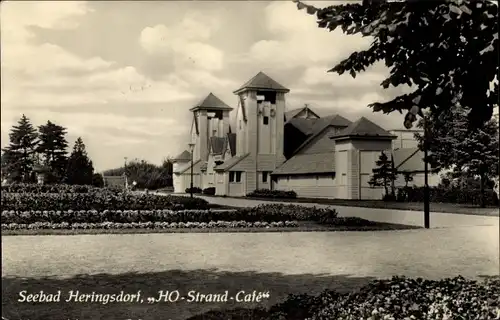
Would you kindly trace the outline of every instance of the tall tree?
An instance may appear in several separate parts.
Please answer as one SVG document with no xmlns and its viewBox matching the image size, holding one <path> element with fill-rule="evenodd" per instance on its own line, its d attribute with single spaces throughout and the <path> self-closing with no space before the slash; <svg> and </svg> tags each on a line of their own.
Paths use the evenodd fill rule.
<svg viewBox="0 0 500 320">
<path fill-rule="evenodd" d="M 10 142 L 8 146 L 3 150 L 5 159 L 3 165 L 7 175 L 14 181 L 22 181 L 27 182 L 32 181 L 33 167 L 36 162 L 36 148 L 38 141 L 38 135 L 36 130 L 28 118 L 23 114 L 16 126 L 13 126 L 9 134 Z"/>
<path fill-rule="evenodd" d="M 68 163 L 66 171 L 66 176 L 65 180 L 67 184 L 87 185 L 92 185 L 93 172 L 94 170 L 92 162 L 89 158 L 86 151 L 85 144 L 80 136 L 76 141 L 74 145 L 72 153 L 68 159 Z"/>
<path fill-rule="evenodd" d="M 427 126 L 429 158 L 428 159 L 432 166 L 441 169 L 452 169 L 457 173 L 463 173 L 472 178 L 477 176 L 481 179 L 479 185 L 481 197 L 481 206 L 485 205 L 484 197 L 487 184 L 499 175 L 499 165 L 499 126 L 497 116 L 486 122 L 482 128 L 475 128 L 472 130 L 467 130 L 467 111 L 460 107 L 442 112 L 439 116 L 427 117 L 418 123 L 419 127 Z M 416 137 L 419 142 L 419 147 L 423 149 L 424 136 L 416 133 Z"/>
<path fill-rule="evenodd" d="M 67 150 L 68 144 L 65 137 L 66 133 L 66 128 L 48 121 L 45 125 L 39 126 L 39 140 L 40 142 L 37 147 L 37 152 L 42 155 L 42 161 L 44 165 L 50 169 L 51 176 L 50 180 L 57 183 L 63 179 L 67 164 Z"/>
<path fill-rule="evenodd" d="M 299 9 L 307 9 L 308 14 L 316 14 L 318 26 L 332 31 L 339 27 L 348 35 L 359 34 L 371 37 L 373 41 L 367 50 L 352 53 L 348 58 L 343 60 L 329 71 L 341 74 L 348 72 L 354 77 L 378 61 L 383 61 L 390 70 L 390 76 L 380 84 L 384 88 L 406 84 L 415 88 L 412 93 L 401 95 L 390 101 L 382 103 L 376 101 L 369 106 L 375 111 L 382 111 L 386 113 L 408 110 L 405 119 L 405 127 L 410 128 L 424 109 L 430 109 L 431 114 L 438 114 L 446 110 L 461 106 L 469 109 L 467 125 L 471 129 L 483 126 L 492 116 L 494 106 L 499 100 L 498 80 L 492 83 L 499 71 L 498 56 L 498 5 L 495 1 L 483 0 L 470 1 L 460 0 L 430 1 L 410 1 L 364 0 L 360 3 L 354 3 L 319 9 L 295 0 Z"/>
<path fill-rule="evenodd" d="M 372 169 L 373 174 L 370 179 L 368 183 L 373 187 L 378 186 L 383 186 L 385 190 L 385 195 L 390 195 L 388 194 L 394 195 L 393 184 L 397 177 L 397 173 L 393 165 L 392 159 L 391 159 L 382 151 L 379 158 L 376 162 L 376 168 Z M 389 187 L 391 187 L 391 191 L 389 194 Z"/>
</svg>

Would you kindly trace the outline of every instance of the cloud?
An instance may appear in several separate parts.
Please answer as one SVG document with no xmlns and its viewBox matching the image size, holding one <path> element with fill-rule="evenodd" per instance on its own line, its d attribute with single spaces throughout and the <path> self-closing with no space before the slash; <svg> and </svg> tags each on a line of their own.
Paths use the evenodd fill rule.
<svg viewBox="0 0 500 320">
<path fill-rule="evenodd" d="M 275 1 L 266 7 L 264 19 L 269 31 L 274 35 L 273 39 L 261 40 L 257 42 L 250 48 L 249 55 L 263 65 L 273 65 L 279 68 L 291 68 L 299 66 L 307 66 L 326 63 L 333 64 L 348 56 L 352 52 L 369 45 L 369 40 L 356 35 L 345 37 L 340 29 L 330 33 L 324 29 L 319 29 L 314 17 L 303 11 L 298 10 L 295 4 L 291 2 L 281 2 Z"/>
<path fill-rule="evenodd" d="M 191 13 L 182 20 L 179 24 L 168 27 L 162 24 L 159 24 L 153 27 L 147 27 L 142 30 L 139 39 L 139 43 L 146 52 L 152 55 L 159 55 L 165 58 L 173 59 L 178 69 L 189 67 L 194 68 L 200 68 L 211 71 L 220 70 L 224 67 L 224 56 L 223 52 L 214 46 L 206 43 L 217 30 L 220 26 L 215 16 L 205 16 L 198 13 Z"/>
</svg>

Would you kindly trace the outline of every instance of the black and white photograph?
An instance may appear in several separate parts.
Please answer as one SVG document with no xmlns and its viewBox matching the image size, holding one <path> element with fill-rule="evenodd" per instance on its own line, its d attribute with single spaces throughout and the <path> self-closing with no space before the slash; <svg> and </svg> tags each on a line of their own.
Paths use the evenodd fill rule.
<svg viewBox="0 0 500 320">
<path fill-rule="evenodd" d="M 1 188 L 2 320 L 500 320 L 499 89 L 498 1 L 487 0 L 384 0 L 318 1 L 296 0 L 252 1 L 28 1 L 1 1 Z"/>
</svg>

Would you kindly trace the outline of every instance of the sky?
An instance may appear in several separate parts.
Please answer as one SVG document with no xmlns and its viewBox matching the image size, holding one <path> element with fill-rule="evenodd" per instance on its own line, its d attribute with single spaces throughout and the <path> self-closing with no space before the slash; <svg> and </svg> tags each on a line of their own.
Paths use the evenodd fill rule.
<svg viewBox="0 0 500 320">
<path fill-rule="evenodd" d="M 350 76 L 326 72 L 353 52 L 368 48 L 371 39 L 358 36 L 346 36 L 339 30 L 332 32 L 317 27 L 315 17 L 297 9 L 292 1 L 202 1 L 111 2 L 32 1 L 8 1 L 1 4 L 1 90 L 1 147 L 8 145 L 10 129 L 24 113 L 36 127 L 50 120 L 67 128 L 70 148 L 78 137 L 82 137 L 96 171 L 119 167 L 124 164 L 124 157 L 143 159 L 159 165 L 165 157 L 173 157 L 187 148 L 192 115 L 188 110 L 211 92 L 236 110 L 238 98 L 232 93 L 261 70 L 292 91 L 286 97 L 287 111 L 307 104 L 320 115 L 341 114 L 353 122 L 363 115 L 386 129 L 403 128 L 403 116 L 398 113 L 387 115 L 371 112 L 368 103 L 388 101 L 409 88 L 382 89 L 379 84 L 389 72 L 379 63 L 354 79 Z M 342 3 L 338 1 L 305 1 L 318 7 Z"/>
</svg>

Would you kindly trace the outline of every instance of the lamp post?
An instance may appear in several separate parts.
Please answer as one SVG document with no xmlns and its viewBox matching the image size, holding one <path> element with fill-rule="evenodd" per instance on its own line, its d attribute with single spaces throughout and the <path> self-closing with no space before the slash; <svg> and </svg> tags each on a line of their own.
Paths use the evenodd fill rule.
<svg viewBox="0 0 500 320">
<path fill-rule="evenodd" d="M 428 180 L 428 137 L 427 115 L 423 115 L 424 133 L 424 188 L 424 226 L 426 229 L 430 228 L 430 198 Z"/>
<path fill-rule="evenodd" d="M 192 142 L 191 144 L 190 142 L 189 147 L 191 154 L 191 160 L 190 177 L 190 196 L 192 199 L 193 195 L 193 175 L 194 157 L 194 146 L 195 146 Z"/>
</svg>

